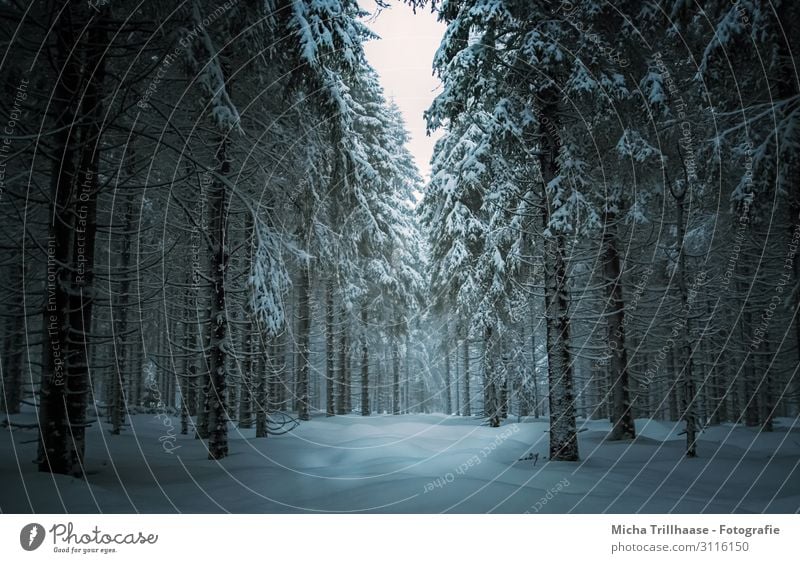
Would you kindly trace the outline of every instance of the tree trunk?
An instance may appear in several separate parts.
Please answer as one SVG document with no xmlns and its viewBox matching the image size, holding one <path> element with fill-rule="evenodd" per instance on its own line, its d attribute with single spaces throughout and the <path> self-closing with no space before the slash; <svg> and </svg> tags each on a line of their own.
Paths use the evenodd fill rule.
<svg viewBox="0 0 800 563">
<path fill-rule="evenodd" d="M 173 352 L 171 344 L 168 341 L 164 343 L 164 348 L 166 355 L 164 361 L 165 368 L 164 373 L 164 388 L 165 406 L 171 409 L 176 406 L 175 395 L 175 384 L 177 380 L 177 375 Z M 169 323 L 169 330 L 168 335 L 177 335 L 177 322 L 173 321 Z M 173 317 L 178 313 L 171 306 L 168 315 Z"/>
<path fill-rule="evenodd" d="M 549 396 L 550 418 L 550 441 L 549 452 L 551 461 L 575 461 L 579 459 L 576 425 L 576 418 L 573 391 L 573 367 L 569 348 L 570 332 L 569 310 L 564 234 L 552 231 L 545 239 L 544 254 Z M 539 127 L 542 140 L 542 150 L 539 161 L 544 186 L 549 185 L 559 174 L 558 158 L 560 151 L 558 108 L 558 94 L 552 91 L 544 94 L 546 100 L 542 110 L 542 119 Z M 545 201 L 544 228 L 549 229 L 553 202 Z"/>
<path fill-rule="evenodd" d="M 448 332 L 449 334 L 448 326 L 445 324 L 445 339 L 443 343 L 445 350 L 444 349 L 445 370 L 444 383 L 445 389 L 444 406 L 445 414 L 450 415 L 452 414 L 451 392 L 451 374 L 449 342 Z"/>
<path fill-rule="evenodd" d="M 186 371 L 186 375 L 180 379 L 181 411 L 181 429 L 180 433 L 183 435 L 188 435 L 192 414 L 191 410 L 192 400 L 190 389 L 194 385 L 195 365 L 189 365 Z"/>
<path fill-rule="evenodd" d="M 362 416 L 370 416 L 369 393 L 369 352 L 367 338 L 367 323 L 368 319 L 366 306 L 362 304 L 361 315 L 362 330 L 361 345 L 361 412 Z"/>
<path fill-rule="evenodd" d="M 407 414 L 410 412 L 410 367 L 411 369 L 410 340 L 411 327 L 409 323 L 406 328 L 405 339 L 405 361 L 404 380 L 403 384 L 404 390 L 404 413 Z"/>
<path fill-rule="evenodd" d="M 211 330 L 209 360 L 208 421 L 208 458 L 214 460 L 222 459 L 228 455 L 228 440 L 227 431 L 228 417 L 226 409 L 227 379 L 227 343 L 229 338 L 227 327 L 225 281 L 228 259 L 226 233 L 226 225 L 228 217 L 228 196 L 225 182 L 215 180 L 212 185 L 211 202 L 211 234 L 214 244 L 211 256 Z M 219 140 L 216 158 L 220 176 L 227 177 L 230 171 L 230 162 L 228 154 L 230 140 L 225 136 Z"/>
<path fill-rule="evenodd" d="M 119 289 L 119 303 L 117 309 L 118 316 L 114 344 L 115 373 L 112 377 L 112 385 L 110 413 L 111 417 L 111 433 L 118 435 L 124 422 L 126 406 L 125 391 L 125 376 L 127 365 L 127 349 L 128 329 L 127 316 L 130 286 L 129 278 L 131 235 L 134 231 L 134 222 L 135 212 L 133 191 L 126 196 L 124 234 L 120 251 L 120 268 L 123 277 Z"/>
<path fill-rule="evenodd" d="M 464 330 L 463 351 L 464 373 L 464 416 L 471 417 L 470 373 L 470 353 L 468 339 L 468 330 L 465 326 Z"/>
<path fill-rule="evenodd" d="M 267 411 L 278 410 L 283 410 L 283 391 L 285 383 L 284 379 L 285 367 L 282 340 L 284 332 L 274 337 L 269 345 L 271 353 L 269 359 L 270 373 L 268 390 Z"/>
<path fill-rule="evenodd" d="M 351 413 L 353 409 L 353 396 L 354 388 L 352 380 L 352 364 L 351 345 L 350 340 L 345 331 L 345 337 L 346 342 L 344 347 L 345 353 L 342 359 L 345 367 L 345 409 L 346 413 Z"/>
<path fill-rule="evenodd" d="M 684 207 L 684 201 L 688 184 L 679 195 L 673 191 L 677 209 L 677 239 L 676 244 L 679 252 L 678 261 L 678 279 L 682 305 L 683 325 L 682 345 L 684 366 L 683 367 L 683 418 L 686 423 L 686 457 L 693 457 L 697 456 L 696 449 L 697 419 L 696 412 L 696 390 L 692 367 L 692 355 L 689 301 L 687 282 L 685 238 Z"/>
<path fill-rule="evenodd" d="M 296 383 L 297 411 L 299 420 L 305 421 L 310 420 L 309 407 L 309 349 L 311 320 L 310 315 L 310 298 L 311 286 L 309 277 L 310 273 L 308 263 L 304 260 L 300 267 L 298 283 L 298 324 L 297 347 Z"/>
<path fill-rule="evenodd" d="M 341 329 L 339 341 L 339 360 L 338 383 L 336 408 L 337 414 L 343 415 L 349 412 L 348 408 L 350 391 L 348 367 L 347 334 L 347 328 L 345 322 L 345 316 L 343 308 L 340 315 L 341 323 Z"/>
<path fill-rule="evenodd" d="M 92 14 L 84 24 L 77 20 L 89 9 L 65 0 L 54 5 L 54 13 L 59 15 L 55 25 L 54 63 L 61 71 L 54 87 L 53 113 L 56 117 L 53 154 L 57 156 L 51 172 L 51 201 L 47 263 L 48 275 L 45 296 L 44 325 L 45 360 L 40 391 L 39 422 L 40 433 L 38 467 L 40 471 L 79 476 L 84 472 L 85 431 L 89 384 L 87 351 L 92 315 L 92 289 L 100 145 L 105 48 L 107 44 L 105 26 Z M 85 24 L 88 28 L 86 44 L 81 46 L 79 31 Z M 80 150 L 78 170 L 74 162 Z"/>
<path fill-rule="evenodd" d="M 131 386 L 131 403 L 135 406 L 140 407 L 142 403 L 143 385 L 143 380 L 142 376 L 143 374 L 145 357 L 144 356 L 144 350 L 141 350 L 136 359 L 132 375 L 134 379 Z"/>
<path fill-rule="evenodd" d="M 484 416 L 486 417 L 490 427 L 500 427 L 500 411 L 501 409 L 498 394 L 498 390 L 496 368 L 495 341 L 491 327 L 486 327 L 484 337 L 484 350 L 483 363 L 485 396 Z"/>
<path fill-rule="evenodd" d="M 335 352 L 334 317 L 333 278 L 330 277 L 327 284 L 326 293 L 326 416 L 332 416 L 336 415 L 335 394 L 336 377 L 335 368 Z"/>
<path fill-rule="evenodd" d="M 258 331 L 259 339 L 257 344 L 259 355 L 262 359 L 262 369 L 255 374 L 255 428 L 255 434 L 257 438 L 266 438 L 268 434 L 267 429 L 267 421 L 271 381 L 274 376 L 274 355 L 267 353 L 270 343 L 265 344 L 262 338 L 263 333 L 257 321 L 256 328 Z"/>
<path fill-rule="evenodd" d="M 253 335 L 255 330 L 254 324 L 252 321 L 245 324 L 245 335 L 243 339 L 243 350 L 246 355 L 243 364 L 243 372 L 241 376 L 241 385 L 239 405 L 239 428 L 248 429 L 252 428 L 253 422 L 253 396 L 255 392 L 254 385 L 254 381 L 258 379 L 258 375 L 254 373 L 255 348 Z"/>
<path fill-rule="evenodd" d="M 789 239 L 793 238 L 800 221 L 800 157 L 790 143 L 785 143 L 789 153 L 779 158 L 783 165 L 788 195 L 789 229 Z M 778 57 L 781 62 L 780 78 L 777 82 L 778 100 L 787 100 L 795 98 L 799 93 L 800 86 L 797 81 L 794 63 L 796 54 L 792 53 L 792 46 L 796 45 L 796 41 L 779 40 L 778 45 Z M 794 306 L 794 321 L 797 361 L 800 365 L 800 289 L 800 260 L 795 255 L 792 265 L 795 283 L 792 299 Z M 779 21 L 786 25 L 797 20 L 798 14 L 797 3 L 785 2 L 779 6 L 777 14 Z M 793 389 L 787 388 L 788 400 L 793 397 L 796 409 L 800 411 L 800 378 L 792 377 L 794 384 Z M 782 110 L 782 119 L 791 119 L 787 113 L 794 111 L 791 104 L 787 104 Z"/>
<path fill-rule="evenodd" d="M 401 414 L 400 395 L 400 360 L 399 355 L 398 336 L 393 334 L 392 339 L 392 352 L 391 350 L 392 360 L 393 383 L 392 390 L 392 414 L 397 415 Z"/>
<path fill-rule="evenodd" d="M 271 342 L 265 342 L 264 337 L 264 332 L 258 321 L 255 321 L 255 328 L 258 332 L 258 340 L 256 344 L 259 361 L 254 375 L 255 387 L 253 391 L 255 404 L 256 438 L 267 438 L 267 415 L 269 408 L 271 382 L 274 376 L 273 363 L 275 359 L 273 355 L 266 351 L 270 350 Z M 276 336 L 272 336 L 273 342 Z"/>
<path fill-rule="evenodd" d="M 193 352 L 194 346 L 192 341 L 193 327 L 190 316 L 193 304 L 191 292 L 187 291 L 185 295 L 185 308 L 181 325 L 183 332 L 182 338 L 183 346 L 183 355 L 182 376 L 178 378 L 181 407 L 181 435 L 188 435 L 191 420 L 195 406 L 192 389 L 195 384 L 195 377 L 196 369 L 194 365 L 195 358 Z M 194 272 L 190 271 L 187 276 L 187 287 L 193 288 L 194 278 Z"/>
<path fill-rule="evenodd" d="M 718 424 L 727 419 L 727 412 L 725 396 L 725 390 L 723 384 L 723 379 L 720 375 L 720 365 L 721 361 L 713 361 L 716 355 L 714 351 L 714 342 L 710 343 L 710 358 L 712 361 L 710 377 L 710 387 L 709 392 L 711 396 L 710 407 L 712 410 L 710 421 L 711 424 Z M 712 315 L 711 301 L 706 299 L 706 314 L 709 319 Z"/>
<path fill-rule="evenodd" d="M 774 367 L 771 350 L 771 346 L 769 340 L 765 337 L 764 345 L 765 353 L 763 363 L 763 376 L 760 382 L 760 390 L 759 388 L 760 399 L 759 403 L 763 412 L 761 414 L 761 431 L 768 432 L 773 432 L 773 421 L 775 414 L 775 410 L 773 386 L 773 378 L 771 371 Z"/>
<path fill-rule="evenodd" d="M 20 306 L 7 320 L 7 331 L 5 335 L 5 348 L 3 356 L 5 363 L 1 376 L 2 382 L 2 393 L 0 411 L 10 414 L 16 414 L 20 412 L 20 405 L 22 397 L 24 344 L 25 328 L 25 320 L 24 311 Z M 15 269 L 19 274 L 17 278 L 15 287 L 24 288 L 22 266 Z"/>
<path fill-rule="evenodd" d="M 198 383 L 199 393 L 197 393 L 196 402 L 197 418 L 195 426 L 195 439 L 207 439 L 209 435 L 209 427 L 208 423 L 209 417 L 209 393 L 210 387 L 209 366 L 208 353 L 204 360 L 204 364 Z"/>
<path fill-rule="evenodd" d="M 575 461 L 579 459 L 578 449 L 571 357 L 568 347 L 570 329 L 566 291 L 566 267 L 563 257 L 563 237 L 555 234 L 546 241 L 546 256 L 549 260 L 546 275 L 548 372 L 550 423 L 550 443 L 549 452 L 551 461 Z"/>
<path fill-rule="evenodd" d="M 240 394 L 239 411 L 239 428 L 251 429 L 253 425 L 253 403 L 258 401 L 257 395 L 263 383 L 263 375 L 258 372 L 257 360 L 260 355 L 258 351 L 261 338 L 259 323 L 251 313 L 245 313 L 247 317 L 242 343 L 243 350 L 246 355 L 241 379 L 242 387 Z M 244 234 L 247 239 L 248 251 L 246 257 L 249 265 L 255 260 L 255 225 L 252 216 L 246 215 Z"/>
<path fill-rule="evenodd" d="M 503 375 L 502 384 L 500 387 L 500 415 L 502 419 L 507 419 L 509 412 L 509 401 L 508 384 L 508 380 L 506 376 L 507 371 L 503 366 Z"/>
<path fill-rule="evenodd" d="M 613 440 L 635 439 L 636 434 L 629 389 L 630 383 L 625 337 L 625 320 L 621 265 L 616 240 L 616 216 L 612 213 L 607 211 L 605 219 L 604 246 L 605 254 L 604 269 L 608 316 L 607 317 L 608 343 L 611 353 L 609 362 L 612 400 L 612 429 L 608 439 Z"/>
<path fill-rule="evenodd" d="M 679 388 L 677 380 L 674 376 L 676 375 L 675 352 L 671 347 L 667 353 L 667 377 L 669 410 L 669 420 L 674 421 L 678 421 L 680 416 L 678 406 L 680 401 L 679 398 Z"/>
<path fill-rule="evenodd" d="M 462 416 L 462 408 L 460 392 L 461 383 L 460 366 L 458 355 L 458 348 L 457 339 L 455 339 L 456 344 L 453 364 L 455 368 L 455 398 L 456 416 Z M 448 346 L 447 356 L 449 360 L 450 354 L 450 350 Z"/>
<path fill-rule="evenodd" d="M 530 336 L 531 358 L 532 363 L 531 368 L 531 374 L 533 386 L 533 417 L 538 419 L 541 413 L 540 408 L 540 396 L 538 386 L 538 372 L 536 350 L 535 325 L 533 322 L 533 315 L 531 315 L 531 332 Z"/>
<path fill-rule="evenodd" d="M 760 381 L 760 377 L 756 370 L 756 358 L 747 343 L 753 342 L 751 330 L 753 328 L 752 313 L 749 309 L 749 303 L 745 299 L 740 332 L 745 349 L 743 367 L 742 365 L 744 388 L 743 398 L 745 402 L 745 424 L 750 427 L 756 427 L 760 425 L 760 412 L 759 401 L 760 397 L 757 391 Z M 750 275 L 748 267 L 744 266 L 745 271 L 746 285 L 756 280 L 748 280 Z M 745 285 L 743 289 L 745 296 L 748 290 Z"/>
</svg>

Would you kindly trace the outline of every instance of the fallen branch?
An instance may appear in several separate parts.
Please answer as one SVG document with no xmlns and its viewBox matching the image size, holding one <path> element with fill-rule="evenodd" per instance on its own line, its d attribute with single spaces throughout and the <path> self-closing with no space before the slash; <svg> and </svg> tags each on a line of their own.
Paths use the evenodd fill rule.
<svg viewBox="0 0 800 563">
<path fill-rule="evenodd" d="M 518 461 L 533 461 L 533 463 L 534 468 L 539 458 L 539 453 L 530 453 L 517 460 Z"/>
</svg>

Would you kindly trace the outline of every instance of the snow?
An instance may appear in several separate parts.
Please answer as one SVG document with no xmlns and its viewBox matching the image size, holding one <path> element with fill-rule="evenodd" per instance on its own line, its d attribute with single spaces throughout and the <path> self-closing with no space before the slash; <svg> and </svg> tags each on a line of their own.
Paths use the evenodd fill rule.
<svg viewBox="0 0 800 563">
<path fill-rule="evenodd" d="M 605 442 L 610 426 L 606 421 L 579 421 L 580 463 L 547 462 L 548 438 L 546 420 L 508 418 L 499 429 L 488 428 L 477 418 L 431 415 L 315 417 L 287 435 L 255 439 L 253 430 L 230 430 L 230 458 L 208 462 L 204 444 L 190 436 L 176 435 L 181 423 L 162 414 L 134 414 L 133 425 L 117 437 L 100 431 L 96 424 L 87 432 L 87 481 L 36 472 L 36 429 L 3 429 L 0 444 L 0 508 L 4 512 L 220 512 L 255 513 L 311 512 L 469 513 L 574 512 L 712 513 L 797 511 L 800 498 L 800 422 L 796 419 L 776 419 L 776 432 L 764 433 L 733 424 L 711 427 L 700 435 L 698 459 L 685 459 L 681 423 L 637 419 L 638 438 L 631 442 Z M 34 422 L 33 412 L 13 417 L 18 424 Z M 173 437 L 171 452 L 163 447 L 165 434 Z M 519 459 L 539 453 L 537 464 Z"/>
<path fill-rule="evenodd" d="M 278 334 L 285 320 L 283 297 L 289 287 L 290 279 L 279 251 L 277 237 L 260 221 L 258 217 L 254 217 L 256 224 L 254 231 L 257 244 L 248 282 L 251 287 L 251 309 L 259 318 L 267 335 Z"/>
</svg>

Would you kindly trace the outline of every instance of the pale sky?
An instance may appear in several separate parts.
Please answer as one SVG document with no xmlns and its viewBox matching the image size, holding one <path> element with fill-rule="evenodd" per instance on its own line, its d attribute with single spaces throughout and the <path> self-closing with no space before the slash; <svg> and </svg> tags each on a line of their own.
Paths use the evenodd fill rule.
<svg viewBox="0 0 800 563">
<path fill-rule="evenodd" d="M 382 11 L 375 17 L 368 19 L 367 24 L 382 39 L 368 42 L 365 47 L 367 58 L 380 75 L 386 98 L 395 100 L 402 112 L 411 137 L 409 148 L 423 176 L 427 179 L 430 171 L 429 163 L 435 141 L 442 135 L 438 131 L 431 137 L 426 136 L 426 126 L 423 114 L 432 101 L 441 83 L 432 75 L 432 61 L 445 30 L 444 24 L 438 23 L 435 15 L 427 9 L 418 10 L 416 14 L 406 5 L 396 0 L 391 7 Z M 373 0 L 363 0 L 361 5 L 372 13 L 376 12 Z"/>
</svg>

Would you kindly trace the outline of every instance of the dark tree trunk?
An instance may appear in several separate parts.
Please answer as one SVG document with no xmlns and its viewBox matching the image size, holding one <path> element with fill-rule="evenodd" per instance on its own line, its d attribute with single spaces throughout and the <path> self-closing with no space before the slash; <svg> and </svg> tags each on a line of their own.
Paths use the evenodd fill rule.
<svg viewBox="0 0 800 563">
<path fill-rule="evenodd" d="M 332 416 L 336 415 L 335 394 L 336 377 L 335 368 L 335 352 L 334 317 L 333 280 L 331 276 L 328 281 L 326 291 L 326 416 Z"/>
<path fill-rule="evenodd" d="M 556 235 L 546 242 L 546 253 L 553 258 L 553 262 L 547 274 L 546 292 L 548 304 L 547 326 L 548 370 L 550 422 L 550 459 L 554 461 L 578 461 L 577 434 L 571 356 L 568 347 L 570 329 L 566 282 L 566 267 L 563 257 L 563 236 Z"/>
<path fill-rule="evenodd" d="M 254 330 L 254 325 L 251 321 L 245 324 L 245 335 L 243 339 L 243 350 L 246 355 L 243 364 L 243 372 L 241 375 L 241 386 L 239 398 L 239 428 L 248 429 L 252 428 L 253 422 L 253 395 L 255 391 L 254 386 L 254 381 L 259 377 L 254 372 L 254 360 L 255 350 L 253 334 Z"/>
<path fill-rule="evenodd" d="M 744 355 L 744 365 L 742 366 L 744 389 L 743 398 L 746 402 L 745 407 L 745 422 L 748 427 L 756 427 L 760 425 L 760 408 L 759 403 L 760 397 L 757 391 L 761 379 L 756 370 L 756 357 L 748 347 Z M 751 311 L 749 309 L 750 305 L 745 300 L 740 333 L 742 336 L 742 343 L 753 342 L 751 331 L 753 324 Z M 749 270 L 745 265 L 745 273 L 746 279 L 750 277 Z M 748 293 L 746 287 L 743 287 L 743 292 Z M 755 281 L 748 279 L 747 284 Z"/>
<path fill-rule="evenodd" d="M 679 402 L 679 388 L 677 379 L 675 378 L 676 370 L 675 355 L 674 351 L 671 347 L 667 352 L 667 373 L 666 380 L 668 399 L 669 420 L 674 421 L 678 421 L 680 416 L 678 408 Z"/>
<path fill-rule="evenodd" d="M 491 327 L 487 327 L 485 331 L 484 340 L 484 355 L 483 360 L 484 382 L 484 403 L 484 415 L 487 419 L 490 427 L 500 427 L 500 405 L 499 401 L 496 368 L 495 341 Z"/>
<path fill-rule="evenodd" d="M 271 351 L 269 359 L 270 372 L 268 394 L 267 411 L 283 410 L 283 398 L 285 365 L 284 360 L 282 343 L 283 333 L 273 338 L 269 346 Z"/>
<path fill-rule="evenodd" d="M 255 434 L 257 438 L 264 438 L 268 436 L 267 427 L 267 420 L 269 404 L 270 390 L 274 376 L 274 367 L 273 363 L 275 359 L 273 354 L 267 354 L 271 343 L 265 343 L 263 339 L 263 332 L 257 321 L 256 324 L 256 330 L 258 330 L 259 338 L 257 342 L 257 346 L 262 368 L 255 373 Z"/>
<path fill-rule="evenodd" d="M 366 306 L 362 305 L 361 314 L 362 333 L 361 342 L 361 412 L 362 416 L 370 416 L 369 391 L 369 353 L 367 337 L 367 325 L 368 319 Z"/>
<path fill-rule="evenodd" d="M 470 371 L 470 352 L 468 338 L 468 330 L 465 326 L 464 330 L 463 351 L 464 375 L 464 416 L 472 416 L 471 411 Z"/>
<path fill-rule="evenodd" d="M 255 371 L 253 375 L 253 399 L 256 404 L 252 407 L 255 411 L 256 434 L 256 438 L 267 438 L 267 411 L 269 407 L 269 387 L 271 387 L 272 372 L 272 363 L 274 360 L 267 352 L 269 344 L 264 341 L 263 332 L 257 321 L 254 328 L 258 331 L 258 338 L 254 352 L 258 353 L 259 360 L 256 364 Z"/>
<path fill-rule="evenodd" d="M 16 311 L 8 317 L 3 358 L 5 362 L 2 373 L 2 392 L 0 411 L 10 414 L 19 413 L 22 396 L 24 344 L 25 328 L 25 319 L 23 307 L 15 307 Z M 18 267 L 15 287 L 24 288 L 22 267 Z"/>
<path fill-rule="evenodd" d="M 761 430 L 765 432 L 773 432 L 773 421 L 775 414 L 775 410 L 773 386 L 773 377 L 771 371 L 774 367 L 770 341 L 765 337 L 764 347 L 765 353 L 763 363 L 763 376 L 760 382 L 759 395 L 760 393 L 761 417 L 762 422 Z"/>
<path fill-rule="evenodd" d="M 263 375 L 257 371 L 257 358 L 261 356 L 258 352 L 260 340 L 259 326 L 251 314 L 248 314 L 243 337 L 242 347 L 246 355 L 241 379 L 242 383 L 239 406 L 239 428 L 251 429 L 253 425 L 253 402 L 258 400 L 256 396 L 259 388 L 263 383 Z M 247 215 L 244 234 L 247 238 L 248 250 L 247 257 L 251 264 L 255 258 L 255 225 L 252 217 Z"/>
<path fill-rule="evenodd" d="M 444 380 L 445 389 L 444 406 L 445 414 L 450 415 L 452 414 L 451 390 L 451 376 L 450 353 L 449 345 L 450 345 L 448 334 L 449 332 L 447 325 L 445 325 L 445 340 L 443 344 L 444 345 L 445 375 L 445 382 Z"/>
<path fill-rule="evenodd" d="M 188 435 L 191 418 L 190 395 L 189 390 L 193 383 L 193 377 L 195 369 L 193 365 L 191 365 L 186 367 L 185 375 L 179 378 L 179 388 L 181 404 L 181 428 L 180 433 L 183 435 Z"/>
<path fill-rule="evenodd" d="M 625 321 L 624 302 L 622 290 L 622 273 L 616 238 L 616 216 L 608 211 L 605 218 L 604 246 L 605 254 L 604 267 L 607 304 L 607 313 L 608 343 L 610 351 L 609 361 L 612 403 L 612 429 L 608 439 L 615 440 L 634 439 L 636 435 L 630 395 L 630 383 L 628 361 L 625 338 Z"/>
<path fill-rule="evenodd" d="M 393 375 L 392 398 L 392 414 L 397 415 L 401 414 L 400 395 L 400 360 L 399 355 L 398 336 L 393 334 L 392 339 L 392 369 Z"/>
<path fill-rule="evenodd" d="M 500 415 L 502 419 L 507 419 L 509 412 L 509 403 L 508 384 L 508 380 L 505 376 L 505 368 L 503 368 L 503 372 L 504 376 L 500 388 Z"/>
<path fill-rule="evenodd" d="M 410 370 L 411 366 L 410 363 L 411 359 L 410 352 L 410 341 L 411 325 L 406 325 L 405 342 L 405 361 L 404 380 L 403 384 L 404 390 L 404 406 L 403 413 L 408 414 L 410 410 Z"/>
<path fill-rule="evenodd" d="M 341 329 L 339 341 L 339 360 L 338 383 L 336 407 L 337 414 L 343 415 L 348 413 L 350 390 L 348 364 L 348 358 L 347 327 L 346 327 L 344 310 L 342 310 L 340 315 L 341 325 Z"/>
<path fill-rule="evenodd" d="M 800 161 L 800 157 L 790 143 L 785 143 L 789 153 L 780 156 L 783 164 L 789 203 L 787 207 L 790 215 L 788 223 L 790 241 L 793 237 L 796 229 L 800 228 Z M 791 40 L 778 40 L 778 59 L 782 61 L 779 79 L 777 85 L 778 99 L 785 100 L 794 99 L 800 92 L 800 85 L 797 80 L 794 61 L 797 54 L 792 53 L 792 47 L 796 47 L 797 42 Z M 785 26 L 797 21 L 800 11 L 796 2 L 783 2 L 778 9 L 778 20 Z M 797 360 L 800 364 L 800 290 L 795 289 L 793 293 L 795 335 Z M 800 410 L 800 378 L 793 377 L 794 386 L 785 390 L 793 398 L 797 409 Z M 796 289 L 800 284 L 800 260 L 795 256 L 792 265 Z M 782 110 L 782 119 L 791 119 L 787 113 L 794 111 L 791 104 L 786 104 Z M 796 39 L 796 35 L 791 35 L 792 39 Z"/>
<path fill-rule="evenodd" d="M 697 421 L 696 408 L 697 399 L 696 390 L 692 367 L 692 356 L 689 291 L 687 285 L 687 279 L 685 237 L 684 199 L 688 189 L 688 184 L 679 195 L 673 188 L 672 195 L 676 201 L 677 211 L 677 239 L 676 243 L 679 254 L 678 259 L 678 280 L 682 306 L 683 326 L 682 344 L 683 374 L 683 397 L 682 414 L 686 424 L 686 457 L 693 457 L 697 456 L 696 447 Z"/>
<path fill-rule="evenodd" d="M 354 386 L 352 378 L 352 364 L 351 345 L 349 337 L 346 334 L 342 337 L 346 340 L 344 348 L 345 354 L 343 359 L 345 372 L 345 409 L 346 413 L 351 413 L 353 409 L 353 398 Z"/>
<path fill-rule="evenodd" d="M 455 368 L 455 398 L 456 416 L 462 416 L 462 408 L 460 390 L 461 385 L 460 364 L 459 360 L 457 338 L 455 341 L 456 345 L 454 353 L 454 360 L 453 364 Z M 448 347 L 448 358 L 450 354 L 450 351 Z"/>
<path fill-rule="evenodd" d="M 126 196 L 124 234 L 120 251 L 120 268 L 123 278 L 120 284 L 119 293 L 119 303 L 117 309 L 117 327 L 115 331 L 114 349 L 115 367 L 115 372 L 112 378 L 112 387 L 110 411 L 112 428 L 110 433 L 118 435 L 124 422 L 126 406 L 125 389 L 125 377 L 127 365 L 127 351 L 128 327 L 127 316 L 130 287 L 129 279 L 131 235 L 134 231 L 134 219 L 135 215 L 134 196 L 132 192 Z"/>
<path fill-rule="evenodd" d="M 143 351 L 140 351 L 136 358 L 134 373 L 133 372 L 134 379 L 132 387 L 132 404 L 138 407 L 142 405 L 143 385 L 143 380 L 144 362 L 145 360 Z"/>
<path fill-rule="evenodd" d="M 573 385 L 573 368 L 570 349 L 570 331 L 569 306 L 565 252 L 565 242 L 563 233 L 554 232 L 545 238 L 545 286 L 550 419 L 550 460 L 555 461 L 575 461 L 579 459 Z M 545 187 L 559 175 L 558 157 L 560 152 L 558 94 L 553 91 L 544 94 L 545 101 L 542 111 L 542 118 L 539 131 L 542 138 L 542 150 L 539 161 L 543 182 Z M 544 227 L 548 229 L 553 203 L 545 201 Z"/>
<path fill-rule="evenodd" d="M 44 320 L 45 364 L 42 371 L 39 410 L 40 436 L 38 462 L 39 471 L 82 476 L 89 386 L 88 369 L 88 343 L 92 317 L 94 248 L 96 229 L 96 209 L 102 113 L 102 87 L 104 76 L 104 54 L 107 43 L 105 28 L 99 17 L 88 13 L 89 8 L 65 0 L 54 5 L 55 22 L 53 58 L 60 72 L 54 88 L 53 112 L 56 117 L 53 139 L 56 148 L 51 175 L 51 201 L 48 248 L 48 281 L 46 285 Z M 83 27 L 87 36 L 84 44 L 80 36 Z"/>
<path fill-rule="evenodd" d="M 710 420 L 710 424 L 718 424 L 727 419 L 727 413 L 724 387 L 722 383 L 723 379 L 720 375 L 720 367 L 721 359 L 718 361 L 714 361 L 710 368 L 710 382 L 709 387 L 711 415 Z M 711 319 L 712 313 L 710 300 L 706 300 L 706 315 Z M 713 342 L 709 346 L 709 357 L 714 358 L 714 347 Z"/>
<path fill-rule="evenodd" d="M 210 229 L 214 244 L 211 255 L 211 267 L 210 278 L 212 282 L 209 354 L 208 418 L 207 422 L 209 459 L 217 460 L 228 456 L 228 443 L 227 426 L 229 417 L 226 408 L 227 386 L 228 381 L 227 372 L 227 320 L 225 282 L 228 260 L 226 230 L 228 215 L 228 195 L 226 185 L 223 181 L 215 180 L 212 185 L 211 202 L 211 222 Z M 230 172 L 229 148 L 230 141 L 226 135 L 219 140 L 217 154 L 218 172 L 223 177 L 227 177 Z"/>
<path fill-rule="evenodd" d="M 208 423 L 209 417 L 209 408 L 210 404 L 209 397 L 210 388 L 209 365 L 208 353 L 205 355 L 204 364 L 198 383 L 199 389 L 196 399 L 197 420 L 195 426 L 195 438 L 200 439 L 207 439 L 209 436 L 209 427 Z"/>
<path fill-rule="evenodd" d="M 533 315 L 531 315 L 531 328 L 530 341 L 532 365 L 531 366 L 531 372 L 533 387 L 533 415 L 536 419 L 541 415 L 540 402 L 540 395 L 538 387 L 538 372 L 536 350 L 535 326 Z"/>
<path fill-rule="evenodd" d="M 309 277 L 310 273 L 308 263 L 304 260 L 300 267 L 298 283 L 298 324 L 297 347 L 296 384 L 297 410 L 298 418 L 304 421 L 310 420 L 309 407 L 309 349 L 311 320 L 310 315 L 310 298 L 311 286 Z"/>
</svg>

